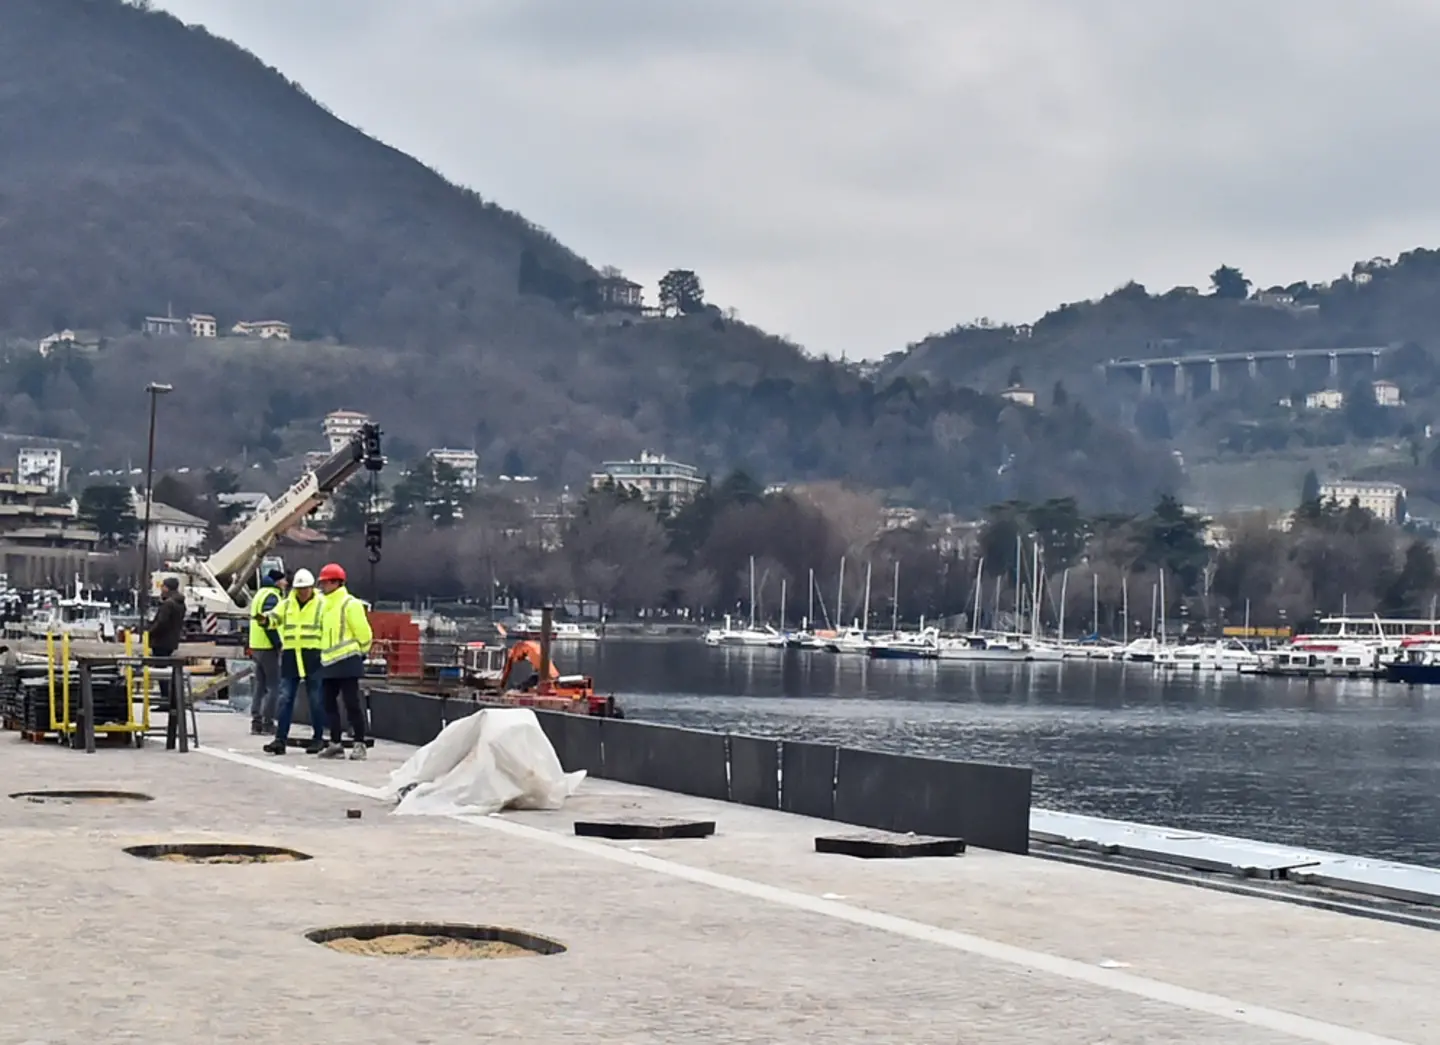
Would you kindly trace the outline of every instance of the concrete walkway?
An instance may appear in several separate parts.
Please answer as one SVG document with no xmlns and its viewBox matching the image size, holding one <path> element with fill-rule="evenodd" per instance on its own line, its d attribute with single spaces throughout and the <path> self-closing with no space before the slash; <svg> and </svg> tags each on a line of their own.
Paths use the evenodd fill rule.
<svg viewBox="0 0 1440 1045">
<path fill-rule="evenodd" d="M 2 791 L 93 787 L 148 792 L 153 803 L 61 806 L 0 799 L 0 911 L 7 937 L 0 959 L 0 1043 L 124 1042 L 511 1043 L 1141 1043 L 1440 1043 L 1439 933 L 1059 863 L 975 851 L 951 860 L 869 862 L 813 853 L 813 837 L 838 825 L 590 780 L 565 811 L 460 820 L 392 817 L 373 791 L 411 749 L 380 742 L 366 764 L 262 756 L 243 716 L 201 715 L 203 748 L 184 756 L 159 750 L 103 750 L 92 757 L 0 735 Z M 306 941 L 305 929 L 370 921 L 459 921 L 519 927 L 561 940 L 570 950 L 562 956 L 478 963 L 368 958 L 339 954 Z M 141 861 L 120 852 L 125 845 L 186 839 L 287 845 L 315 855 L 308 863 L 194 867 Z M 703 841 L 612 843 L 573 837 L 574 818 L 696 814 L 718 820 L 718 835 Z"/>
</svg>

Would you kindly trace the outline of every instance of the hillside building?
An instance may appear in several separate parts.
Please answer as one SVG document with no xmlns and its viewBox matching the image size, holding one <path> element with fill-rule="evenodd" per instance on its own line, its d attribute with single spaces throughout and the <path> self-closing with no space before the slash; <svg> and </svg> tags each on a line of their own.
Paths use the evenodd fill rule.
<svg viewBox="0 0 1440 1045">
<path fill-rule="evenodd" d="M 64 347 L 96 352 L 101 347 L 102 339 L 99 334 L 93 331 L 77 331 L 67 328 L 46 336 L 39 341 L 37 348 L 41 357 L 47 357 L 58 348 Z"/>
<path fill-rule="evenodd" d="M 608 274 L 592 282 L 593 291 L 597 305 L 602 309 L 629 310 L 640 310 L 643 306 L 643 286 L 618 274 Z"/>
<path fill-rule="evenodd" d="M 15 474 L 20 482 L 41 488 L 48 493 L 53 493 L 59 490 L 63 484 L 65 476 L 62 460 L 62 451 L 58 448 L 46 448 L 31 447 L 18 450 Z"/>
<path fill-rule="evenodd" d="M 1391 408 L 1397 408 L 1403 406 L 1400 389 L 1398 385 L 1388 380 L 1381 379 L 1372 382 L 1376 404 L 1382 407 Z"/>
<path fill-rule="evenodd" d="M 291 340 L 291 329 L 288 323 L 278 320 L 263 320 L 261 321 L 244 321 L 236 323 L 231 330 L 232 335 L 243 337 L 262 339 Z"/>
<path fill-rule="evenodd" d="M 603 462 L 600 471 L 592 474 L 590 485 L 592 489 L 599 488 L 611 482 L 626 489 L 639 493 L 646 502 L 667 504 L 673 508 L 689 502 L 706 486 L 706 480 L 699 474 L 696 466 L 670 460 L 662 454 L 644 451 L 637 460 Z"/>
<path fill-rule="evenodd" d="M 212 339 L 218 336 L 218 323 L 214 316 L 207 314 L 192 314 L 188 317 L 187 324 L 190 337 L 196 339 Z"/>
<path fill-rule="evenodd" d="M 1319 492 L 1321 502 L 1333 503 L 1342 509 L 1355 503 L 1381 520 L 1392 523 L 1401 522 L 1406 494 L 1405 487 L 1396 482 L 1343 479 L 1322 482 Z"/>
<path fill-rule="evenodd" d="M 323 422 L 323 431 L 332 453 L 338 452 L 345 447 L 369 419 L 367 415 L 358 411 L 336 410 L 326 415 Z"/>
<path fill-rule="evenodd" d="M 1338 410 L 1343 409 L 1345 402 L 1345 397 L 1343 392 L 1333 389 L 1324 389 L 1306 394 L 1305 407 L 1310 410 Z"/>
<path fill-rule="evenodd" d="M 148 316 L 143 319 L 142 330 L 146 335 L 160 337 L 184 337 L 188 332 L 188 323 L 186 319 L 167 315 L 162 317 L 158 316 Z"/>
<path fill-rule="evenodd" d="M 1037 396 L 1034 390 L 1020 386 L 1013 386 L 1000 392 L 1000 397 L 1016 404 L 1032 408 L 1036 407 Z"/>
<path fill-rule="evenodd" d="M 462 485 L 469 491 L 475 489 L 479 476 L 478 470 L 479 462 L 479 454 L 472 450 L 440 448 L 429 450 L 428 456 L 434 463 L 447 465 L 458 473 Z"/>
<path fill-rule="evenodd" d="M 152 552 L 162 558 L 177 558 L 202 546 L 208 534 L 209 524 L 205 520 L 158 501 L 152 501 L 150 508 L 150 519 L 148 535 L 148 545 Z M 132 489 L 131 495 L 136 518 L 144 529 L 146 513 L 144 492 Z"/>
</svg>

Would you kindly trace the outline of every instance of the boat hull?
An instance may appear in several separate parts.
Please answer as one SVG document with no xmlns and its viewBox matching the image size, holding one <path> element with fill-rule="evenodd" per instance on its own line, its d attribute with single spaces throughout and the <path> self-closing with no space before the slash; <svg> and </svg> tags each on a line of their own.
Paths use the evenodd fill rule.
<svg viewBox="0 0 1440 1045">
<path fill-rule="evenodd" d="M 1440 685 L 1440 664 L 1426 664 L 1392 663 L 1385 667 L 1385 680 L 1412 685 Z"/>
</svg>

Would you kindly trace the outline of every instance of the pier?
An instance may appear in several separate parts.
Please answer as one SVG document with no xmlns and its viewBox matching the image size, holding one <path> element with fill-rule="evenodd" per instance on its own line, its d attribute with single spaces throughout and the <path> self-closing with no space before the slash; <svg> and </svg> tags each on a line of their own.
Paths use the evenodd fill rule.
<svg viewBox="0 0 1440 1045">
<path fill-rule="evenodd" d="M 113 1041 L 179 1042 L 362 1041 L 376 1045 L 469 1039 L 511 1042 L 1049 1042 L 1420 1043 L 1440 1041 L 1440 1002 L 1430 987 L 1438 937 L 1432 930 L 1081 865 L 972 848 L 960 857 L 887 861 L 815 853 L 814 839 L 838 825 L 774 810 L 671 794 L 608 780 L 587 780 L 563 810 L 468 818 L 393 817 L 378 788 L 414 749 L 382 739 L 364 764 L 261 756 L 244 716 L 201 714 L 201 746 L 189 753 L 117 749 L 88 754 L 5 739 L 0 774 L 5 794 L 44 788 L 103 788 L 146 794 L 154 801 L 91 806 L 4 800 L 0 903 L 10 935 L 4 958 L 6 1042 Z M 512 961 L 465 962 L 341 955 L 307 940 L 306 931 L 360 922 L 442 922 L 509 926 L 561 942 L 565 954 Z M 127 846 L 185 841 L 275 845 L 311 855 L 302 863 L 215 867 L 151 862 L 124 853 Z M 575 820 L 641 816 L 701 817 L 718 825 L 711 838 L 625 843 L 575 837 Z"/>
</svg>

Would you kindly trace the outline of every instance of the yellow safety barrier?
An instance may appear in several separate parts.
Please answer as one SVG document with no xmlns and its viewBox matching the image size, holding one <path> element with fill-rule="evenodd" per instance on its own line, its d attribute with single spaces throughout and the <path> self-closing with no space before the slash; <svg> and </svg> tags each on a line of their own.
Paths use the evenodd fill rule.
<svg viewBox="0 0 1440 1045">
<path fill-rule="evenodd" d="M 70 707 L 70 634 L 66 631 L 62 634 L 61 651 L 61 668 L 63 672 L 62 690 L 63 696 L 63 728 L 68 733 L 73 731 L 74 726 L 71 718 Z"/>
<path fill-rule="evenodd" d="M 79 701 L 72 705 L 71 682 L 72 638 L 68 633 L 61 633 L 57 644 L 55 632 L 46 632 L 47 675 L 49 706 L 49 731 L 70 737 L 78 731 L 78 723 L 74 720 L 73 711 Z M 125 663 L 126 721 L 94 726 L 95 734 L 112 733 L 139 734 L 148 733 L 150 726 L 150 702 L 149 697 L 150 669 L 148 665 L 143 668 L 142 713 L 136 713 L 135 665 Z M 127 633 L 124 645 L 124 654 L 127 661 L 132 657 L 134 649 L 132 636 Z M 142 656 L 149 656 L 148 635 L 142 641 Z"/>
<path fill-rule="evenodd" d="M 48 689 L 49 707 L 49 725 L 51 731 L 55 731 L 58 727 L 56 715 L 55 645 L 53 632 L 47 632 L 46 637 Z"/>
</svg>

